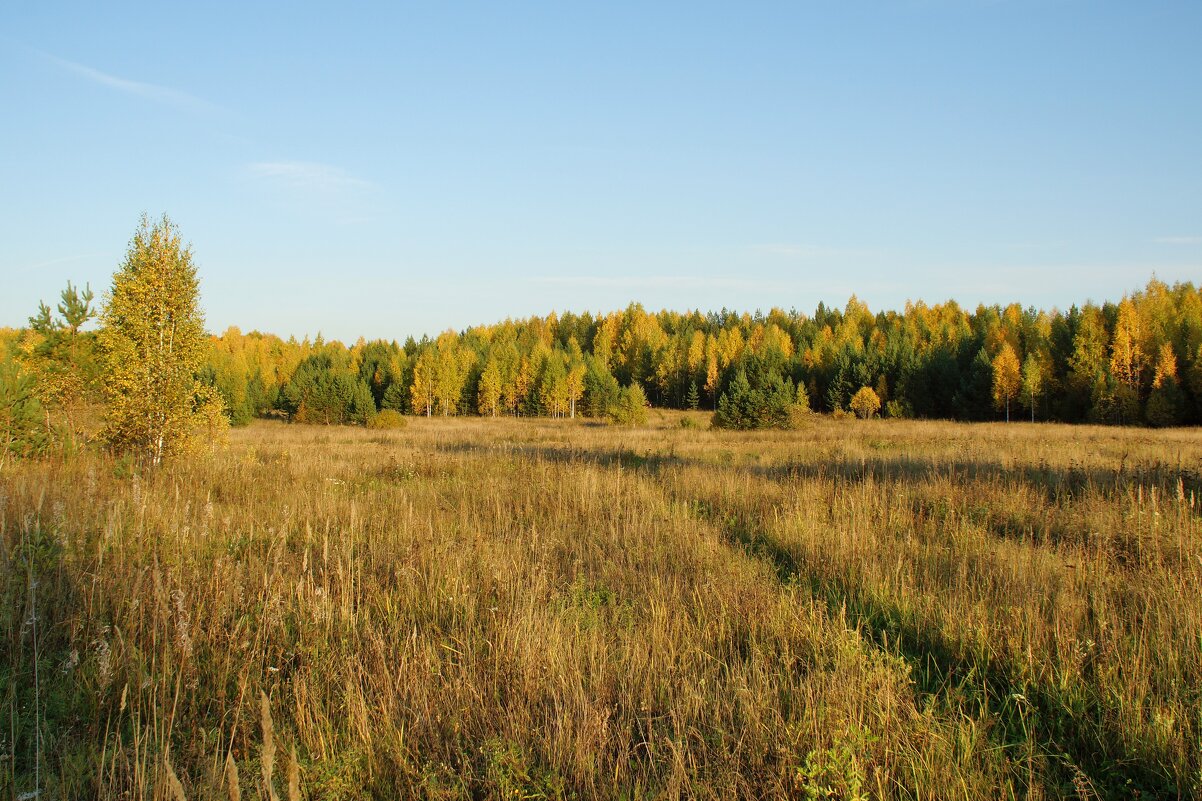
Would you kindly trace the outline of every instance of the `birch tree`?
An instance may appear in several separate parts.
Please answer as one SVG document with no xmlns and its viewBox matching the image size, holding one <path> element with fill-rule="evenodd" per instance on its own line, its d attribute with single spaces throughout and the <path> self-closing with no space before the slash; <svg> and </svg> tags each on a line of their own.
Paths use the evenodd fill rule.
<svg viewBox="0 0 1202 801">
<path fill-rule="evenodd" d="M 144 216 L 108 294 L 99 335 L 107 409 L 104 437 L 115 448 L 139 453 L 156 465 L 166 457 L 193 449 L 224 421 L 219 395 L 199 380 L 208 345 L 199 303 L 199 284 L 190 246 L 183 246 L 178 228 L 165 216 L 153 223 Z"/>
<path fill-rule="evenodd" d="M 1020 365 L 1014 350 L 1008 342 L 1003 344 L 1001 350 L 992 362 L 992 392 L 994 401 L 997 406 L 1005 409 L 1006 421 L 1010 422 L 1010 403 L 1018 394 L 1021 384 Z"/>
</svg>

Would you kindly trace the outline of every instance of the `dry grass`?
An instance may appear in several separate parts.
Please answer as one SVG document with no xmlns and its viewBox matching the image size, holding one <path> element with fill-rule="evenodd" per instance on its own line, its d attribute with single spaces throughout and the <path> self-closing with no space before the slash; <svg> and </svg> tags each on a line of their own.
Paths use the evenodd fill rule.
<svg viewBox="0 0 1202 801">
<path fill-rule="evenodd" d="M 49 797 L 196 798 L 361 798 L 827 798 L 1188 797 L 1202 792 L 1202 539 L 1202 442 L 1196 433 L 1077 427 L 816 421 L 796 433 L 735 434 L 679 426 L 680 415 L 663 414 L 638 431 L 561 420 L 415 419 L 401 432 L 255 424 L 210 458 L 142 474 L 102 456 L 19 464 L 0 475 L 0 516 L 4 541 L 3 794 L 30 792 L 36 764 Z M 35 699 L 32 603 L 36 597 L 39 688 Z"/>
</svg>

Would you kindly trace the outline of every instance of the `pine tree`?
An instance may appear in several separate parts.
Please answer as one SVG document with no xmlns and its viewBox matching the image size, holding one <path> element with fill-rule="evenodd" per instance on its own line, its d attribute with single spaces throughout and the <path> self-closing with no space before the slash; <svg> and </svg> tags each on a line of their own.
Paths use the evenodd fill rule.
<svg viewBox="0 0 1202 801">
<path fill-rule="evenodd" d="M 699 395 L 696 381 L 695 380 L 690 383 L 688 391 L 685 398 L 685 402 L 688 409 L 695 411 L 699 405 Z"/>
<path fill-rule="evenodd" d="M 739 365 L 726 389 L 720 396 L 712 421 L 713 427 L 741 430 L 757 429 L 759 408 L 762 404 L 760 397 L 752 388 L 745 369 Z"/>
<path fill-rule="evenodd" d="M 46 437 L 41 425 L 43 411 L 36 395 L 34 377 L 23 371 L 20 365 L 7 353 L 3 353 L 0 363 L 0 467 L 4 464 L 9 454 L 17 456 L 26 456 L 39 452 L 45 447 Z"/>
<path fill-rule="evenodd" d="M 210 433 L 225 420 L 217 391 L 203 385 L 198 376 L 205 359 L 207 345 L 199 302 L 199 285 L 190 247 L 183 246 L 177 229 L 165 215 L 153 225 L 145 215 L 130 244 L 125 260 L 115 275 L 103 313 L 100 340 L 104 370 L 103 380 L 107 404 L 104 436 L 113 447 L 138 453 L 156 465 L 168 456 L 186 452 L 201 442 L 206 428 Z"/>
<path fill-rule="evenodd" d="M 83 332 L 81 328 L 97 316 L 92 304 L 93 294 L 88 285 L 81 291 L 68 282 L 66 289 L 61 292 L 56 317 L 45 303 L 39 304 L 39 314 L 29 318 L 28 366 L 34 375 L 36 393 L 46 415 L 46 436 L 54 439 L 60 432 L 53 430 L 51 416 L 65 422 L 67 437 L 73 439 L 82 410 L 95 398 L 98 375 L 96 362 L 95 334 Z"/>
</svg>

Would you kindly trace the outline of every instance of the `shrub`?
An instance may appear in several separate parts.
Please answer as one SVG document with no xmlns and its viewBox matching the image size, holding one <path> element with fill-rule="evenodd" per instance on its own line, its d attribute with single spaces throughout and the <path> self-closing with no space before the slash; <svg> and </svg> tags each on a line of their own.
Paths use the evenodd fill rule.
<svg viewBox="0 0 1202 801">
<path fill-rule="evenodd" d="M 849 404 L 852 412 L 862 419 L 867 419 L 874 416 L 881 409 L 881 402 L 879 397 L 872 388 L 865 386 L 856 392 Z"/>
<path fill-rule="evenodd" d="M 609 408 L 608 415 L 611 421 L 623 425 L 641 425 L 646 423 L 648 405 L 645 393 L 639 383 L 634 383 L 621 391 L 616 403 Z"/>
<path fill-rule="evenodd" d="M 394 430 L 404 428 L 407 424 L 405 417 L 399 412 L 393 409 L 384 409 L 379 412 L 369 419 L 367 423 L 367 427 L 373 429 L 379 429 Z"/>
<path fill-rule="evenodd" d="M 913 416 L 913 411 L 908 402 L 895 400 L 890 400 L 885 405 L 885 415 L 890 418 L 895 419 L 905 419 Z"/>
<path fill-rule="evenodd" d="M 798 412 L 806 413 L 811 411 L 809 396 L 808 392 L 804 383 L 799 381 L 796 388 L 795 403 Z"/>
</svg>

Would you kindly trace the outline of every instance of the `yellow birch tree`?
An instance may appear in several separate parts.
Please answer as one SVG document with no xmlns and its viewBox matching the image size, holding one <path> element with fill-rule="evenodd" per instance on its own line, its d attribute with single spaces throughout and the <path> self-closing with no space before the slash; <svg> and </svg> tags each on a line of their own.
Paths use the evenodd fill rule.
<svg viewBox="0 0 1202 801">
<path fill-rule="evenodd" d="M 502 395 L 502 378 L 499 366 L 494 358 L 490 358 L 481 374 L 478 384 L 477 403 L 478 410 L 481 415 L 488 414 L 496 418 L 498 408 Z"/>
<path fill-rule="evenodd" d="M 1021 385 L 1020 367 L 1019 362 L 1014 350 L 1008 342 L 1004 342 L 1001 349 L 992 362 L 993 382 L 992 392 L 995 403 L 999 408 L 1004 408 L 1006 413 L 1006 421 L 1010 422 L 1009 408 L 1011 400 L 1017 396 Z"/>
<path fill-rule="evenodd" d="M 104 437 L 115 448 L 137 452 L 156 465 L 168 456 L 186 452 L 196 446 L 224 422 L 220 398 L 212 388 L 202 384 L 198 377 L 205 360 L 208 344 L 199 303 L 199 285 L 190 247 L 183 245 L 178 229 L 165 215 L 153 225 L 145 215 L 130 244 L 125 260 L 115 274 L 103 313 L 99 341 L 102 355 L 104 388 L 107 404 Z"/>
</svg>

